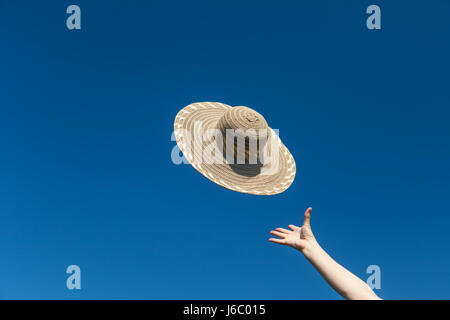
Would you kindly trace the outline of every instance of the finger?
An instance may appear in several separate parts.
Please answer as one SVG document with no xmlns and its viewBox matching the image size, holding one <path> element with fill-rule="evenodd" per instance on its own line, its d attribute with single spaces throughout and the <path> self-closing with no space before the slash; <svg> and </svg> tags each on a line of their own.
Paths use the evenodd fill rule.
<svg viewBox="0 0 450 320">
<path fill-rule="evenodd" d="M 285 238 L 286 236 L 286 234 L 284 233 L 279 232 L 275 231 L 270 231 L 270 234 L 277 236 L 281 238 Z"/>
<path fill-rule="evenodd" d="M 280 232 L 283 233 L 289 233 L 292 231 L 282 228 L 276 228 L 275 230 Z"/>
<path fill-rule="evenodd" d="M 283 245 L 285 244 L 285 240 L 283 239 L 270 238 L 269 241 L 275 243 Z"/>
<path fill-rule="evenodd" d="M 300 227 L 296 226 L 291 224 L 291 225 L 288 226 L 291 230 L 296 231 L 300 229 Z"/>
<path fill-rule="evenodd" d="M 310 218 L 312 209 L 311 207 L 309 208 L 305 211 L 304 217 L 304 221 L 303 225 L 310 227 Z"/>
</svg>

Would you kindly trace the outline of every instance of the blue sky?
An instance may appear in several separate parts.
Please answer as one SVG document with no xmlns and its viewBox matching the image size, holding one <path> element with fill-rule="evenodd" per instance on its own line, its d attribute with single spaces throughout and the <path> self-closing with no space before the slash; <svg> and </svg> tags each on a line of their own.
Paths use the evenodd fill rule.
<svg viewBox="0 0 450 320">
<path fill-rule="evenodd" d="M 292 249 L 268 243 L 270 229 L 300 223 L 305 208 L 312 205 L 312 227 L 319 242 L 335 259 L 365 280 L 367 267 L 372 264 L 381 266 L 381 289 L 376 292 L 385 299 L 450 299 L 450 216 L 450 126 L 450 48 L 450 1 L 345 1 L 233 1 L 0 1 L 0 299 L 339 299 L 302 256 Z M 188 165 L 175 166 L 169 157 L 174 144 L 170 139 L 175 115 L 183 106 L 199 101 L 217 101 L 232 105 L 248 105 L 263 114 L 271 127 L 280 129 L 280 135 L 297 162 L 297 176 L 289 191 L 267 198 L 231 192 L 213 184 Z M 82 31 L 70 31 L 65 27 L 66 7 L 78 3 L 82 12 Z M 370 3 L 381 6 L 382 30 L 368 31 L 365 10 Z M 73 264 L 81 266 L 82 290 L 66 289 L 66 266 Z"/>
</svg>

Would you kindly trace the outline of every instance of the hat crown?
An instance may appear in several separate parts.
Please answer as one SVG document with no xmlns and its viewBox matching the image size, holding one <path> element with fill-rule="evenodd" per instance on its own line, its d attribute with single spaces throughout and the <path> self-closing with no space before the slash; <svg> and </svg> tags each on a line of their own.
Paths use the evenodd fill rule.
<svg viewBox="0 0 450 320">
<path fill-rule="evenodd" d="M 236 106 L 226 111 L 219 121 L 219 125 L 220 129 L 231 129 L 236 130 L 240 129 L 244 130 L 253 129 L 257 131 L 261 129 L 267 129 L 268 125 L 266 121 L 262 115 L 248 107 L 244 106 Z"/>
<path fill-rule="evenodd" d="M 240 146 L 245 157 L 245 161 L 248 162 L 250 158 L 256 159 L 260 157 L 260 152 L 266 144 L 269 126 L 263 116 L 250 108 L 243 106 L 237 106 L 227 110 L 219 120 L 217 125 L 223 136 L 223 143 L 222 147 L 225 153 L 232 154 L 235 161 L 237 160 Z M 228 142 L 235 146 L 227 150 Z M 232 139 L 228 141 L 230 137 Z"/>
</svg>

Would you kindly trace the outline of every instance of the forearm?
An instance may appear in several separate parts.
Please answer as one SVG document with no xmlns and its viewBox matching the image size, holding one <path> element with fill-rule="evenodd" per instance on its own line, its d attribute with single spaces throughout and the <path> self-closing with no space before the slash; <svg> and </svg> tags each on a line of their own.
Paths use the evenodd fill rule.
<svg viewBox="0 0 450 320">
<path fill-rule="evenodd" d="M 315 240 L 311 245 L 302 252 L 314 267 L 322 276 L 333 289 L 346 299 L 353 300 L 369 300 L 380 299 L 372 290 L 368 285 L 349 271 L 332 259 L 320 246 Z"/>
</svg>

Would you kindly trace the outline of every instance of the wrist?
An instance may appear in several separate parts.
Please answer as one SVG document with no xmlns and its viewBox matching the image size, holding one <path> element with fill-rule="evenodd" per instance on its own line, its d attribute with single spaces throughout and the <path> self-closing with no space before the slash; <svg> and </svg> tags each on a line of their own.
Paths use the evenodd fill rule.
<svg viewBox="0 0 450 320">
<path fill-rule="evenodd" d="M 322 250 L 320 246 L 316 240 L 314 239 L 310 241 L 307 246 L 300 250 L 307 259 L 311 259 L 314 255 Z"/>
</svg>

